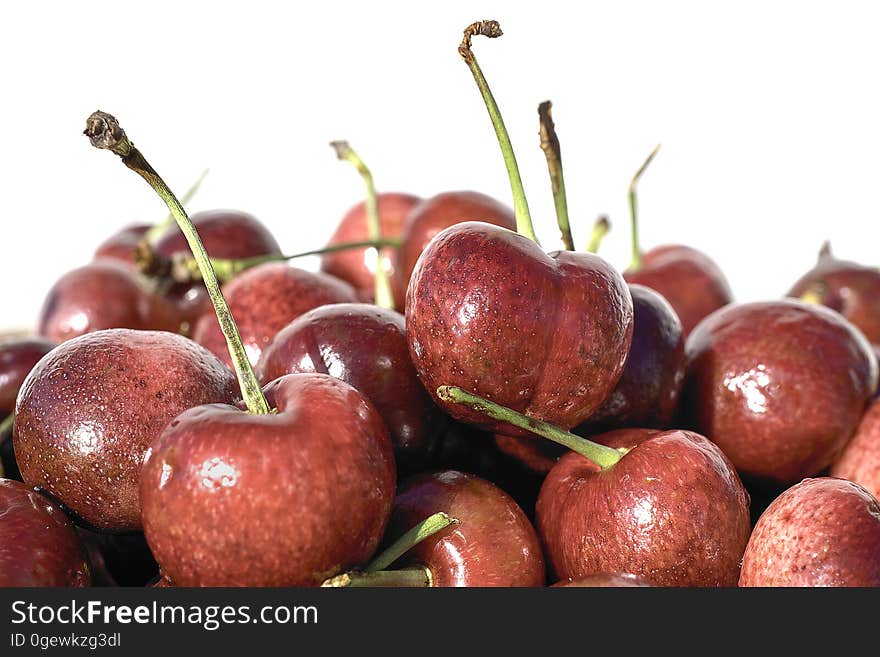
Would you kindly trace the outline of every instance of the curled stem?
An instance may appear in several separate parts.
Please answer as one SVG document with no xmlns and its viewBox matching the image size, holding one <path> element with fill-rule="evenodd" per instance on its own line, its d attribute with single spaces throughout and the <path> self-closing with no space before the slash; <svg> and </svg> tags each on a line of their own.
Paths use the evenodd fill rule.
<svg viewBox="0 0 880 657">
<path fill-rule="evenodd" d="M 585 250 L 590 253 L 597 253 L 602 241 L 610 230 L 610 223 L 608 217 L 604 215 L 600 215 L 594 223 L 591 233 L 590 239 Z"/>
<path fill-rule="evenodd" d="M 458 50 L 460 55 L 471 71 L 483 99 L 497 136 L 507 170 L 513 197 L 517 232 L 538 243 L 534 229 L 521 178 L 512 145 L 497 104 L 473 53 L 471 48 L 473 36 L 479 35 L 495 39 L 503 34 L 497 21 L 489 20 L 475 22 L 464 30 L 463 38 Z"/>
<path fill-rule="evenodd" d="M 109 150 L 119 156 L 127 167 L 142 177 L 165 203 L 183 233 L 200 269 L 207 291 L 217 315 L 220 326 L 225 337 L 248 411 L 255 414 L 269 414 L 270 409 L 257 380 L 242 343 L 238 329 L 221 291 L 209 257 L 192 222 L 187 215 L 182 205 L 162 179 L 128 138 L 116 119 L 111 115 L 97 110 L 88 119 L 84 133 L 96 148 Z"/>
<path fill-rule="evenodd" d="M 169 213 L 167 217 L 162 221 L 155 224 L 145 233 L 144 238 L 145 242 L 150 245 L 155 245 L 163 234 L 176 224 L 173 213 Z M 199 177 L 191 186 L 180 199 L 181 205 L 186 206 L 190 201 L 194 197 L 208 173 L 210 169 L 205 169 Z"/>
<path fill-rule="evenodd" d="M 527 416 L 454 386 L 441 386 L 437 388 L 437 396 L 447 402 L 460 404 L 495 420 L 502 421 L 548 439 L 572 450 L 583 456 L 603 470 L 611 467 L 623 457 L 624 451 L 602 445 L 576 435 L 555 425 Z"/>
<path fill-rule="evenodd" d="M 652 151 L 634 175 L 629 186 L 629 200 L 631 219 L 631 246 L 632 250 L 630 266 L 629 267 L 630 271 L 636 271 L 641 268 L 642 262 L 642 254 L 639 243 L 638 220 L 638 211 L 636 191 L 637 184 L 640 178 L 659 150 L 661 144 L 658 144 Z"/>
<path fill-rule="evenodd" d="M 574 243 L 570 225 L 561 156 L 561 150 L 551 112 L 553 104 L 549 101 L 544 101 L 538 106 L 540 146 L 545 153 L 551 184 L 558 226 L 565 249 L 574 250 Z"/>
<path fill-rule="evenodd" d="M 348 162 L 353 165 L 361 176 L 366 186 L 366 196 L 365 205 L 370 239 L 376 241 L 381 240 L 381 224 L 376 193 L 372 175 L 370 171 L 363 161 L 346 141 L 334 141 L 330 144 L 334 149 L 339 159 Z M 375 275 L 375 302 L 377 306 L 394 310 L 394 299 L 387 272 L 382 262 L 382 258 L 379 250 L 375 249 L 376 256 Z"/>
</svg>

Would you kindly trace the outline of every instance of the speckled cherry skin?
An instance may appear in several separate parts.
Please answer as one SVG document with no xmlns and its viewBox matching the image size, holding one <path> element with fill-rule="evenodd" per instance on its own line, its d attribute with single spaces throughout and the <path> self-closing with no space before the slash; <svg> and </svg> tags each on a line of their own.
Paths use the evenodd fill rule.
<svg viewBox="0 0 880 657">
<path fill-rule="evenodd" d="M 51 288 L 45 298 L 37 322 L 37 331 L 40 336 L 59 343 L 72 338 L 102 329 L 121 328 L 147 330 L 178 331 L 180 323 L 180 315 L 174 303 L 152 291 L 147 282 L 130 267 L 119 261 L 111 259 L 100 259 L 65 273 Z"/>
<path fill-rule="evenodd" d="M 791 485 L 828 467 L 851 437 L 878 382 L 877 364 L 863 335 L 840 315 L 824 307 L 790 299 L 730 305 L 708 316 L 689 337 L 686 344 L 686 378 L 682 406 L 691 414 L 689 425 L 718 444 L 744 477 Z"/>
<path fill-rule="evenodd" d="M 27 375 L 40 359 L 58 344 L 53 341 L 38 337 L 0 339 L 0 421 L 13 412 L 18 391 Z"/>
<path fill-rule="evenodd" d="M 876 497 L 880 500 L 880 399 L 875 399 L 870 405 L 862 418 L 854 436 L 846 445 L 841 453 L 831 466 L 829 472 L 830 476 L 846 479 L 863 486 Z"/>
<path fill-rule="evenodd" d="M 644 254 L 641 268 L 635 271 L 628 270 L 623 273 L 627 283 L 640 284 L 655 290 L 663 296 L 675 310 L 682 324 L 684 335 L 688 335 L 701 320 L 712 312 L 732 302 L 733 298 L 729 283 L 721 269 L 708 255 L 691 247 L 683 245 L 664 245 L 652 249 Z"/>
<path fill-rule="evenodd" d="M 396 498 L 386 540 L 391 541 L 432 514 L 443 511 L 459 521 L 418 544 L 410 550 L 399 564 L 420 565 L 430 569 L 435 587 L 542 587 L 546 581 L 545 563 L 538 538 L 532 525 L 522 510 L 508 494 L 493 484 L 474 475 L 453 470 L 445 470 L 415 476 L 403 482 Z"/>
<path fill-rule="evenodd" d="M 550 585 L 554 588 L 592 588 L 596 587 L 603 588 L 634 587 L 651 587 L 653 585 L 643 578 L 629 573 L 594 573 L 577 579 L 560 581 Z"/>
<path fill-rule="evenodd" d="M 677 430 L 623 429 L 595 438 L 599 442 L 617 448 L 631 448 L 618 463 L 603 471 L 574 451 L 564 456 L 545 478 L 536 506 L 536 526 L 553 572 L 557 580 L 574 579 L 601 572 L 627 572 L 644 578 L 658 586 L 736 587 L 740 561 L 750 534 L 749 497 L 732 464 L 715 444 L 697 433 Z"/>
<path fill-rule="evenodd" d="M 408 285 L 419 257 L 433 238 L 443 230 L 458 223 L 472 221 L 483 222 L 513 230 L 517 229 L 514 213 L 508 206 L 487 195 L 473 191 L 449 191 L 437 194 L 424 200 L 411 210 L 405 221 L 401 235 L 402 245 L 398 252 L 398 260 L 395 270 L 394 290 L 397 307 L 403 308 Z"/>
<path fill-rule="evenodd" d="M 818 302 L 838 312 L 863 332 L 871 343 L 880 343 L 880 269 L 837 258 L 829 254 L 819 256 L 817 264 L 797 281 L 788 292 L 787 296 L 799 298 L 808 293 L 818 295 Z"/>
<path fill-rule="evenodd" d="M 140 489 L 146 538 L 162 570 L 178 586 L 312 586 L 372 557 L 388 522 L 396 485 L 395 466 L 389 433 L 375 408 L 349 384 L 324 374 L 293 374 L 275 380 L 263 389 L 274 415 L 252 415 L 232 406 L 215 404 L 192 408 L 174 419 L 156 440 L 144 462 Z"/>
<path fill-rule="evenodd" d="M 327 274 L 299 269 L 282 262 L 270 262 L 248 269 L 237 276 L 224 287 L 224 295 L 237 325 L 251 365 L 256 365 L 262 352 L 279 331 L 305 312 L 322 305 L 357 301 L 356 291 L 348 283 Z M 211 307 L 198 319 L 191 337 L 232 367 L 227 345 L 214 311 Z"/>
<path fill-rule="evenodd" d="M 72 524 L 62 510 L 47 498 L 21 482 L 0 478 L 0 587 L 78 587 L 89 586 L 91 582 L 89 569 L 82 546 Z"/>
<path fill-rule="evenodd" d="M 320 270 L 348 282 L 356 289 L 360 300 L 373 303 L 375 291 L 375 256 L 368 256 L 368 250 L 363 248 L 323 254 L 320 261 Z M 422 199 L 418 196 L 396 192 L 386 192 L 377 195 L 381 234 L 383 238 L 400 238 L 406 218 L 410 212 Z M 328 246 L 342 243 L 363 241 L 371 238 L 364 201 L 351 207 L 341 220 L 328 242 Z M 397 248 L 385 247 L 380 250 L 381 262 L 393 289 L 395 285 L 395 269 L 397 265 Z M 405 290 L 395 291 L 396 308 L 402 311 L 405 298 Z"/>
<path fill-rule="evenodd" d="M 26 484 L 43 487 L 87 525 L 100 531 L 121 532 L 140 530 L 141 526 L 138 484 L 141 460 L 150 444 L 169 421 L 186 408 L 212 402 L 233 402 L 239 398 L 234 374 L 214 356 L 187 338 L 168 332 L 107 329 L 69 340 L 44 357 L 26 378 L 18 398 L 13 438 L 17 462 Z"/>
<path fill-rule="evenodd" d="M 606 262 L 594 254 L 560 251 L 545 253 L 535 242 L 504 228 L 480 222 L 464 222 L 451 227 L 436 236 L 420 258 L 408 290 L 406 310 L 407 331 L 412 359 L 423 384 L 446 412 L 461 421 L 511 436 L 531 435 L 466 408 L 436 399 L 436 388 L 442 385 L 458 386 L 514 410 L 570 429 L 586 419 L 603 403 L 620 378 L 631 342 L 633 324 L 631 296 L 621 276 Z"/>
<path fill-rule="evenodd" d="M 139 244 L 152 226 L 148 224 L 132 224 L 121 229 L 109 237 L 96 248 L 93 258 L 110 258 L 126 264 L 134 269 L 136 262 L 136 254 Z"/>
<path fill-rule="evenodd" d="M 623 373 L 617 385 L 600 408 L 574 431 L 580 435 L 589 435 L 612 429 L 633 427 L 650 428 L 669 428 L 675 418 L 685 374 L 684 337 L 682 325 L 672 306 L 657 291 L 633 283 L 629 287 L 633 302 L 633 338 Z"/>
<path fill-rule="evenodd" d="M 771 503 L 756 524 L 744 554 L 739 587 L 880 587 L 880 503 L 864 488 L 847 480 L 830 477 L 805 478 L 785 491 Z"/>
<path fill-rule="evenodd" d="M 433 402 L 421 384 L 410 359 L 403 315 L 398 312 L 363 303 L 340 303 L 318 307 L 300 316 L 279 332 L 263 351 L 254 371 L 263 385 L 288 373 L 322 373 L 334 376 L 353 386 L 374 404 L 388 427 L 394 449 L 398 473 L 412 472 L 426 465 L 445 426 L 445 416 Z"/>
</svg>

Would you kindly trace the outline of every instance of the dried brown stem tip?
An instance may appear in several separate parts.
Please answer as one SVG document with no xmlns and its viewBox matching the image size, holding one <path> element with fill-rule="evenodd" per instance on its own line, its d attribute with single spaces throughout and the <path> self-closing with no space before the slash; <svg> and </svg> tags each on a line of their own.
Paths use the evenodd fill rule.
<svg viewBox="0 0 880 657">
<path fill-rule="evenodd" d="M 547 153 L 548 151 L 557 157 L 560 157 L 560 146 L 552 117 L 552 105 L 551 101 L 544 101 L 538 106 L 540 146 Z"/>
<path fill-rule="evenodd" d="M 459 48 L 459 54 L 467 61 L 472 57 L 471 48 L 473 36 L 478 35 L 484 36 L 490 38 L 496 38 L 502 36 L 503 33 L 498 22 L 494 20 L 485 20 L 473 23 L 464 30 L 463 40 Z"/>
<path fill-rule="evenodd" d="M 130 153 L 132 146 L 116 118 L 106 112 L 96 111 L 88 117 L 84 134 L 89 137 L 91 143 L 95 148 L 110 150 L 123 158 Z"/>
<path fill-rule="evenodd" d="M 829 240 L 826 240 L 821 246 L 819 251 L 818 256 L 819 261 L 828 258 L 832 256 L 831 244 Z"/>
<path fill-rule="evenodd" d="M 339 140 L 330 142 L 330 146 L 334 149 L 339 159 L 342 160 L 346 159 L 347 155 L 351 150 L 350 146 L 348 142 L 343 140 Z"/>
</svg>

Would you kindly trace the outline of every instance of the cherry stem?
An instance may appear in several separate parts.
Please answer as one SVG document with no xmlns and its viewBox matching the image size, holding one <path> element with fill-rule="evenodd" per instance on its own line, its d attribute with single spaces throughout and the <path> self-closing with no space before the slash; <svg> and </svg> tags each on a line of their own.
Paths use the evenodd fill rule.
<svg viewBox="0 0 880 657">
<path fill-rule="evenodd" d="M 338 588 L 363 587 L 425 588 L 433 586 L 433 578 L 429 569 L 425 567 L 415 567 L 403 569 L 385 571 L 361 572 L 357 571 L 347 572 L 324 581 L 322 587 Z"/>
<path fill-rule="evenodd" d="M 818 261 L 821 262 L 826 259 L 833 257 L 831 245 L 830 241 L 826 239 L 822 244 L 818 253 Z"/>
<path fill-rule="evenodd" d="M 561 156 L 561 150 L 551 113 L 552 107 L 551 101 L 544 101 L 538 107 L 540 146 L 546 157 L 556 212 L 557 222 L 565 249 L 573 251 L 575 247 L 570 225 Z"/>
<path fill-rule="evenodd" d="M 517 230 L 518 233 L 538 243 L 518 167 L 508 133 L 496 102 L 471 49 L 472 36 L 481 35 L 490 38 L 496 38 L 502 35 L 499 23 L 493 20 L 475 22 L 466 28 L 458 52 L 470 69 L 482 96 L 497 136 L 507 170 L 513 196 Z"/>
<path fill-rule="evenodd" d="M 585 251 L 596 254 L 604 238 L 610 230 L 611 226 L 607 216 L 601 215 L 594 223 L 590 238 Z"/>
<path fill-rule="evenodd" d="M 626 452 L 599 444 L 576 435 L 557 426 L 525 415 L 454 386 L 439 386 L 436 393 L 443 401 L 460 404 L 495 420 L 502 421 L 548 439 L 576 452 L 604 470 L 610 468 L 622 458 Z"/>
<path fill-rule="evenodd" d="M 222 293 L 210 260 L 195 228 L 181 204 L 162 179 L 128 138 L 116 119 L 106 112 L 96 111 L 88 119 L 84 133 L 96 148 L 109 150 L 119 156 L 127 167 L 142 177 L 165 203 L 183 233 L 198 264 L 222 331 L 225 337 L 248 412 L 255 414 L 267 414 L 271 412 L 243 346 L 238 329 Z"/>
<path fill-rule="evenodd" d="M 630 183 L 629 190 L 629 201 L 631 217 L 631 246 L 632 250 L 630 266 L 629 267 L 630 271 L 636 271 L 642 267 L 642 254 L 639 243 L 638 222 L 638 211 L 636 191 L 637 184 L 641 176 L 656 155 L 660 147 L 659 143 L 652 151 L 633 177 Z"/>
<path fill-rule="evenodd" d="M 410 529 L 379 555 L 371 561 L 369 565 L 364 569 L 367 573 L 385 570 L 408 551 L 424 540 L 454 524 L 459 524 L 458 520 L 449 516 L 443 512 L 439 512 L 430 516 Z"/>
<path fill-rule="evenodd" d="M 346 141 L 333 141 L 330 145 L 336 152 L 339 159 L 354 165 L 366 185 L 366 198 L 365 202 L 367 221 L 370 238 L 375 241 L 381 240 L 381 224 L 377 197 L 372 175 L 369 169 L 362 160 Z M 375 304 L 380 307 L 394 310 L 394 299 L 387 272 L 382 262 L 382 258 L 379 250 L 375 249 L 376 256 L 375 275 Z"/>
<path fill-rule="evenodd" d="M 155 245 L 161 237 L 165 233 L 174 226 L 176 222 L 173 214 L 171 212 L 164 220 L 153 225 L 145 234 L 143 238 L 149 245 Z M 179 200 L 184 207 L 190 202 L 197 192 L 208 173 L 210 169 L 205 169 L 199 177 Z"/>
<path fill-rule="evenodd" d="M 387 247 L 399 248 L 403 242 L 399 239 L 385 238 L 377 241 L 368 240 L 340 243 L 320 248 L 287 255 L 268 254 L 237 259 L 211 258 L 211 262 L 218 280 L 222 283 L 226 283 L 240 273 L 256 266 L 270 262 L 282 262 L 310 256 L 327 254 L 361 248 L 373 248 L 377 249 Z M 182 252 L 173 254 L 166 258 L 151 251 L 147 252 L 137 251 L 137 262 L 139 269 L 145 275 L 161 278 L 165 277 L 176 283 L 184 284 L 201 280 L 201 273 L 196 260 L 190 255 Z"/>
</svg>

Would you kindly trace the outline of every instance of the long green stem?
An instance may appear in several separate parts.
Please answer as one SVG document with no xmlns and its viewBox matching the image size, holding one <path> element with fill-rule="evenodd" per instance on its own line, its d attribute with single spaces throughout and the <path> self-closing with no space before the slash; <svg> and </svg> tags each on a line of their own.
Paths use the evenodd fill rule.
<svg viewBox="0 0 880 657">
<path fill-rule="evenodd" d="M 322 587 L 337 588 L 350 588 L 363 587 L 376 588 L 380 587 L 407 588 L 424 588 L 433 586 L 433 577 L 429 569 L 425 567 L 415 567 L 403 569 L 382 571 L 364 572 L 354 571 L 345 573 L 329 579 L 322 583 Z"/>
<path fill-rule="evenodd" d="M 597 253 L 602 241 L 609 231 L 611 227 L 607 216 L 601 215 L 603 216 L 598 217 L 593 226 L 590 239 L 587 245 L 586 251 L 590 253 Z"/>
<path fill-rule="evenodd" d="M 381 224 L 377 197 L 372 175 L 369 169 L 362 160 L 346 141 L 334 141 L 330 143 L 336 152 L 339 159 L 354 165 L 366 185 L 366 193 L 365 206 L 370 238 L 375 241 L 381 240 Z M 394 310 L 394 299 L 387 272 L 383 264 L 380 251 L 376 248 L 375 285 L 375 302 L 377 306 Z"/>
<path fill-rule="evenodd" d="M 248 411 L 255 414 L 267 414 L 271 412 L 244 349 L 238 329 L 223 295 L 207 253 L 192 222 L 181 204 L 158 174 L 129 140 L 118 122 L 112 115 L 99 111 L 93 113 L 88 119 L 84 133 L 96 148 L 109 150 L 118 155 L 125 165 L 143 178 L 166 204 L 184 235 L 193 254 L 198 263 L 209 296 L 216 312 L 221 329 L 225 337 Z"/>
<path fill-rule="evenodd" d="M 630 266 L 629 267 L 630 271 L 636 271 L 641 268 L 642 262 L 642 254 L 639 242 L 638 217 L 638 210 L 636 192 L 636 187 L 640 178 L 659 150 L 660 146 L 659 143 L 652 151 L 633 177 L 630 183 L 629 190 L 629 200 L 631 219 L 631 246 L 632 250 Z"/>
<path fill-rule="evenodd" d="M 454 524 L 458 524 L 458 520 L 441 511 L 430 516 L 410 529 L 379 555 L 365 568 L 365 572 L 371 572 L 385 570 L 404 554 L 422 541 Z"/>
<path fill-rule="evenodd" d="M 604 470 L 611 467 L 621 459 L 626 452 L 599 444 L 576 435 L 552 424 L 526 416 L 457 387 L 449 386 L 441 386 L 437 388 L 437 396 L 447 402 L 460 404 L 493 419 L 511 424 L 557 443 L 580 454 Z"/>
<path fill-rule="evenodd" d="M 210 258 L 212 265 L 219 281 L 224 284 L 243 271 L 268 262 L 282 262 L 310 256 L 327 254 L 361 248 L 373 248 L 378 249 L 387 247 L 398 248 L 403 244 L 400 239 L 385 238 L 377 241 L 368 240 L 340 243 L 320 248 L 287 255 L 268 254 L 237 259 Z M 157 263 L 162 257 L 152 252 L 148 262 L 142 263 L 142 272 L 149 275 L 168 276 L 176 283 L 186 283 L 201 280 L 201 274 L 196 260 L 189 254 L 175 254 L 161 262 Z"/>
<path fill-rule="evenodd" d="M 459 54 L 468 66 L 474 78 L 485 103 L 499 143 L 508 174 L 513 197 L 517 232 L 531 239 L 537 243 L 538 239 L 535 233 L 521 178 L 511 142 L 496 102 L 471 49 L 471 43 L 473 35 L 480 35 L 495 39 L 503 34 L 497 21 L 478 21 L 465 28 L 463 39 L 459 47 Z"/>
<path fill-rule="evenodd" d="M 565 249 L 573 251 L 575 247 L 571 230 L 567 204 L 567 200 L 561 156 L 561 150 L 551 112 L 553 104 L 549 101 L 544 101 L 538 106 L 540 146 L 544 152 L 547 162 L 558 225 Z"/>
<path fill-rule="evenodd" d="M 148 244 L 155 245 L 161 236 L 172 227 L 174 226 L 176 222 L 173 214 L 169 213 L 167 217 L 162 221 L 155 224 L 147 231 L 144 237 Z M 181 205 L 186 206 L 190 201 L 194 197 L 208 173 L 210 169 L 205 169 L 199 177 L 180 199 Z"/>
</svg>

